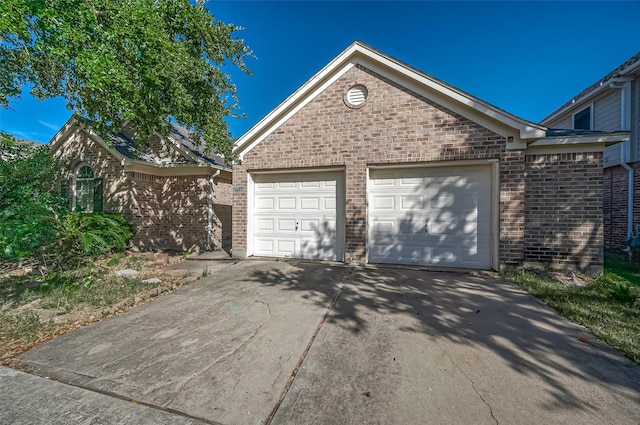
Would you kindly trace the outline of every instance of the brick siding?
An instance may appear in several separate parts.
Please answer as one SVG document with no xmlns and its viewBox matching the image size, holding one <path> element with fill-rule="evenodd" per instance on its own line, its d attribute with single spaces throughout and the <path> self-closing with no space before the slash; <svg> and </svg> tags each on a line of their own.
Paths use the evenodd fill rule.
<svg viewBox="0 0 640 425">
<path fill-rule="evenodd" d="M 361 66 L 356 65 L 243 156 L 243 164 L 234 167 L 233 186 L 239 188 L 234 195 L 233 249 L 236 256 L 245 256 L 247 244 L 247 174 L 254 171 L 296 168 L 303 169 L 341 166 L 345 169 L 346 199 L 346 237 L 345 258 L 346 262 L 364 262 L 366 252 L 366 192 L 367 166 L 373 164 L 402 164 L 487 159 L 499 160 L 500 178 L 499 217 L 500 225 L 499 255 L 501 265 L 520 264 L 526 260 L 573 261 L 582 266 L 588 263 L 602 264 L 601 244 L 602 240 L 601 211 L 592 204 L 602 192 L 593 185 L 601 183 L 601 154 L 561 159 L 551 156 L 526 156 L 523 150 L 506 150 L 506 142 L 503 137 Z M 582 177 L 574 183 L 580 187 L 582 198 L 572 200 L 569 209 L 563 209 L 559 216 L 553 214 L 562 196 L 557 197 L 554 204 L 540 205 L 534 199 L 537 191 L 559 189 L 544 177 L 545 173 L 572 180 L 575 171 Z M 343 103 L 343 94 L 356 82 L 367 87 L 370 97 L 362 107 L 353 110 Z M 533 247 L 548 242 L 551 249 L 544 255 Z M 529 220 L 545 220 L 549 225 L 543 229 L 536 228 Z M 556 231 L 567 236 L 548 239 L 548 234 Z M 554 174 L 559 168 L 567 173 L 564 177 Z M 581 250 L 573 249 L 574 242 Z"/>
<path fill-rule="evenodd" d="M 161 176 L 132 172 L 125 172 L 121 163 L 106 149 L 80 129 L 71 134 L 58 150 L 56 155 L 70 164 L 69 180 L 80 165 L 87 164 L 94 169 L 95 176 L 104 179 L 104 212 L 123 214 L 136 227 L 136 233 L 132 241 L 134 247 L 141 250 L 170 249 L 189 251 L 203 251 L 208 248 L 208 239 L 209 175 L 179 176 Z M 231 241 L 232 213 L 231 178 L 228 172 L 224 172 L 214 179 L 213 222 L 212 249 L 229 248 Z M 165 144 L 161 149 L 165 150 L 171 148 Z"/>
<path fill-rule="evenodd" d="M 233 183 L 244 192 L 234 194 L 234 212 L 233 245 L 234 253 L 241 255 L 246 252 L 247 202 L 247 171 L 293 168 L 310 168 L 340 166 L 345 167 L 346 189 L 346 237 L 345 258 L 346 262 L 363 262 L 365 258 L 366 236 L 366 176 L 368 164 L 382 164 L 485 159 L 502 159 L 513 164 L 524 163 L 522 152 L 506 152 L 504 138 L 481 126 L 358 65 L 350 70 L 244 156 L 242 165 L 234 167 Z M 522 258 L 522 224 L 520 218 L 503 222 L 503 229 L 511 238 L 501 240 L 500 246 L 506 258 Z M 369 99 L 362 108 L 350 109 L 343 103 L 343 93 L 356 81 L 369 89 Z M 521 208 L 516 197 L 522 197 L 521 193 L 501 198 L 501 207 L 505 215 L 515 215 Z M 522 169 L 523 164 L 513 166 Z"/>
<path fill-rule="evenodd" d="M 567 154 L 526 155 L 525 225 L 525 257 L 526 261 L 559 264 L 573 264 L 583 268 L 597 268 L 603 264 L 603 242 L 604 238 L 602 214 L 602 153 L 575 153 Z"/>
<path fill-rule="evenodd" d="M 628 171 L 621 166 L 617 166 L 604 169 L 603 188 L 604 235 L 604 244 L 606 249 L 619 250 L 626 247 L 625 241 L 627 237 L 628 185 Z M 640 162 L 636 162 L 630 166 L 634 169 L 634 186 L 633 229 L 635 232 L 635 226 L 640 224 Z"/>
</svg>

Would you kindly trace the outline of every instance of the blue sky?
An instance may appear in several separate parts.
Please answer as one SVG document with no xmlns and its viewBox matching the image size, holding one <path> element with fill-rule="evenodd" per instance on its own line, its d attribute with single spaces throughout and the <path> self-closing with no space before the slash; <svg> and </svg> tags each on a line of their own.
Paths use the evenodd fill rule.
<svg viewBox="0 0 640 425">
<path fill-rule="evenodd" d="M 219 20 L 245 27 L 240 34 L 257 58 L 246 61 L 253 73 L 251 77 L 231 70 L 232 78 L 237 87 L 241 110 L 248 118 L 228 121 L 233 137 L 240 136 L 355 40 L 360 40 L 381 51 L 511 113 L 536 123 L 587 86 L 593 83 L 640 50 L 640 1 L 609 2 L 458 2 L 317 1 L 211 1 L 208 6 Z M 12 110 L 0 110 L 0 130 L 41 142 L 47 142 L 71 115 L 61 100 L 38 101 L 25 94 L 13 103 Z"/>
</svg>

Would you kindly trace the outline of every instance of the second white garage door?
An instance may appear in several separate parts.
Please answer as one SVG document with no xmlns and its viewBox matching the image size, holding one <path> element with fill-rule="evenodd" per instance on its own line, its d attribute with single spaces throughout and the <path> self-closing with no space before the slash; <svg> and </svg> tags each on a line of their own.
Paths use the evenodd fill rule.
<svg viewBox="0 0 640 425">
<path fill-rule="evenodd" d="M 313 172 L 278 174 L 258 174 L 254 176 L 254 194 L 253 217 L 253 246 L 254 256 L 265 256 L 336 260 L 343 260 L 344 247 L 344 173 L 334 172 Z"/>
<path fill-rule="evenodd" d="M 487 269 L 491 267 L 491 165 L 483 166 L 442 167 L 438 168 L 371 169 L 368 190 L 368 261 L 376 263 L 414 264 Z"/>
</svg>

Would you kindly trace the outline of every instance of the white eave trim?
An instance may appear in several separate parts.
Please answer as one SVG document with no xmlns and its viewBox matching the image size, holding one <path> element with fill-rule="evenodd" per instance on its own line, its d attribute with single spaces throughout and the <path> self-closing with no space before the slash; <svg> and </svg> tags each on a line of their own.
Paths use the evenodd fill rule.
<svg viewBox="0 0 640 425">
<path fill-rule="evenodd" d="M 491 127 L 490 129 L 504 136 L 515 136 L 521 139 L 533 139 L 545 137 L 546 127 L 523 120 L 432 78 L 363 45 L 355 42 L 274 109 L 236 141 L 234 149 L 241 158 L 284 122 L 355 65 L 360 64 L 393 80 L 421 94 L 427 93 L 427 98 L 432 98 L 439 103 L 447 103 L 442 105 L 473 120 L 469 113 L 485 118 L 479 120 L 479 124 Z"/>
<path fill-rule="evenodd" d="M 607 89 L 610 90 L 616 90 L 610 87 L 611 83 L 616 83 L 629 81 L 630 77 L 626 77 L 640 68 L 640 60 L 628 68 L 621 71 L 619 76 L 605 81 L 600 81 L 600 84 L 589 92 L 585 94 L 580 98 L 571 98 L 574 102 L 553 112 L 549 115 L 540 121 L 540 124 L 545 125 L 552 121 L 569 112 L 573 109 L 585 104 L 588 101 L 592 99 Z"/>
<path fill-rule="evenodd" d="M 629 133 L 621 133 L 623 134 L 607 135 L 579 136 L 573 137 L 555 137 L 543 138 L 529 144 L 528 147 L 548 146 L 567 145 L 601 144 L 609 145 L 625 141 L 629 139 Z"/>
</svg>

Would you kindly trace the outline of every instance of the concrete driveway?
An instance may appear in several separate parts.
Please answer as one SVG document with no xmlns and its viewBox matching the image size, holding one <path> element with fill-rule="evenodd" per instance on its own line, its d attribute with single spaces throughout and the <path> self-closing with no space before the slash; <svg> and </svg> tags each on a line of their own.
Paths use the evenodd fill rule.
<svg viewBox="0 0 640 425">
<path fill-rule="evenodd" d="M 515 286 L 485 274 L 442 273 L 390 267 L 352 267 L 333 263 L 256 261 L 233 264 L 218 263 L 210 277 L 123 314 L 47 342 L 22 355 L 21 360 L 41 374 L 82 389 L 125 400 L 138 400 L 138 406 L 174 415 L 176 424 L 186 419 L 221 424 L 396 424 L 419 423 L 448 424 L 638 424 L 640 420 L 640 368 Z M 0 420 L 15 414 L 0 405 Z"/>
</svg>

